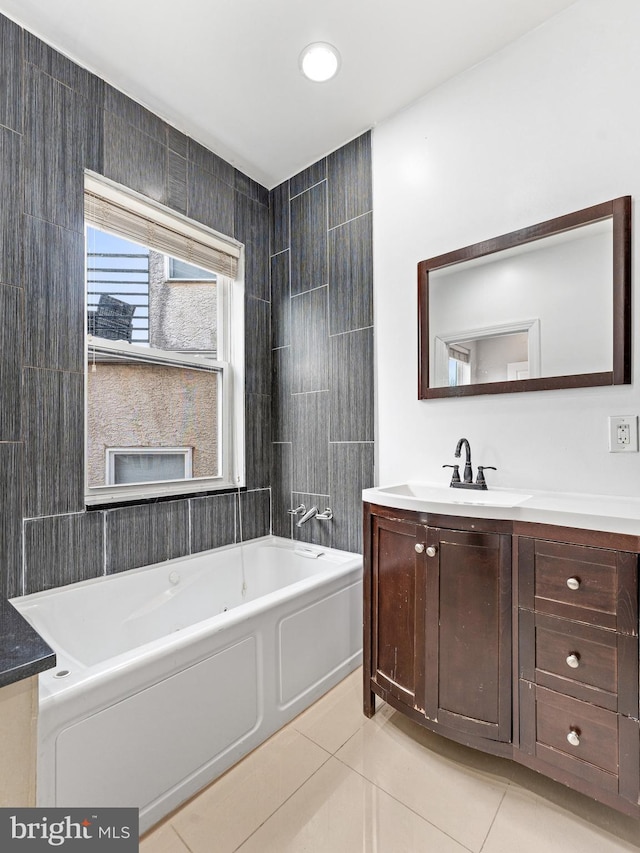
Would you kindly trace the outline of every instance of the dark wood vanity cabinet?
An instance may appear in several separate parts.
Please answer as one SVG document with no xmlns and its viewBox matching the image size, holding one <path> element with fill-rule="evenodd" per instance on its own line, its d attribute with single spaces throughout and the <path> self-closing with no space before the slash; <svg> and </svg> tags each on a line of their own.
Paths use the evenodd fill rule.
<svg viewBox="0 0 640 853">
<path fill-rule="evenodd" d="M 371 661 L 366 713 L 373 714 L 373 691 L 398 707 L 465 742 L 477 738 L 508 742 L 511 738 L 511 611 L 510 536 L 495 531 L 454 529 L 423 523 L 418 516 L 380 509 L 368 516 L 366 570 L 365 654 Z"/>
<path fill-rule="evenodd" d="M 371 665 L 372 677 L 384 692 L 400 703 L 418 711 L 424 711 L 424 655 L 422 649 L 425 621 L 425 591 L 424 560 L 419 558 L 416 548 L 424 539 L 423 528 L 413 522 L 373 515 L 371 519 L 371 546 L 373 550 L 369 583 L 372 595 L 371 620 Z"/>
<path fill-rule="evenodd" d="M 640 546 L 635 537 L 505 521 L 440 516 L 365 504 L 364 711 L 371 717 L 376 695 L 435 732 L 484 750 L 509 757 L 627 813 L 640 817 L 640 760 L 638 610 L 638 553 Z"/>
<path fill-rule="evenodd" d="M 618 800 L 618 808 L 628 803 L 632 811 L 638 806 L 640 779 L 639 737 L 638 553 L 523 536 L 517 538 L 519 681 L 519 757 L 524 762 L 567 784 L 580 780 L 582 790 L 606 801 L 610 797 Z"/>
</svg>

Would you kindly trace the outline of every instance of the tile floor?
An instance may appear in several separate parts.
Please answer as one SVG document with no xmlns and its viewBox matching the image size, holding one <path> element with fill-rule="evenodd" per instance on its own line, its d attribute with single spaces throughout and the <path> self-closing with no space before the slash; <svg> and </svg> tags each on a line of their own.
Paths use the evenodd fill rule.
<svg viewBox="0 0 640 853">
<path fill-rule="evenodd" d="M 357 670 L 318 702 L 145 836 L 140 845 L 141 853 L 393 853 L 613 853 L 640 850 L 640 821 L 619 814 L 514 763 L 473 751 L 428 732 L 383 704 L 370 721 L 361 712 L 361 670 Z"/>
</svg>

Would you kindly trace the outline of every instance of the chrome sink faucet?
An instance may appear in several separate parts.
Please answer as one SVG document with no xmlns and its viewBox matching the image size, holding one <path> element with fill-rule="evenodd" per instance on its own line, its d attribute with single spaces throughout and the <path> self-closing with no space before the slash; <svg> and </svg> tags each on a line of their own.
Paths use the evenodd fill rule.
<svg viewBox="0 0 640 853">
<path fill-rule="evenodd" d="M 461 457 L 462 446 L 465 446 L 465 462 L 462 480 L 460 479 L 459 468 L 459 464 L 451 465 L 443 465 L 443 467 L 451 467 L 453 472 L 450 484 L 451 488 L 462 488 L 487 490 L 487 486 L 483 471 L 490 469 L 497 470 L 494 466 L 484 466 L 478 465 L 477 470 L 476 482 L 473 481 L 473 472 L 471 460 L 471 450 L 469 441 L 465 438 L 460 438 L 457 444 L 454 455 L 457 459 Z"/>
</svg>

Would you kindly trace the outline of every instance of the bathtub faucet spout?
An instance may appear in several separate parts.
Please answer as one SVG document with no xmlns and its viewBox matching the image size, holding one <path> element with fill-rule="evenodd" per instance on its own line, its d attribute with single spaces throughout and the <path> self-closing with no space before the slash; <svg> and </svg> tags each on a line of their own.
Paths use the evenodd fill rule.
<svg viewBox="0 0 640 853">
<path fill-rule="evenodd" d="M 296 522 L 296 526 L 300 527 L 310 519 L 318 514 L 318 506 L 313 506 L 303 514 Z"/>
<path fill-rule="evenodd" d="M 325 521 L 330 521 L 333 517 L 333 513 L 330 507 L 327 507 L 321 514 L 318 510 L 318 506 L 312 506 L 296 523 L 297 527 L 300 527 L 311 518 L 314 517 L 318 520 Z"/>
</svg>

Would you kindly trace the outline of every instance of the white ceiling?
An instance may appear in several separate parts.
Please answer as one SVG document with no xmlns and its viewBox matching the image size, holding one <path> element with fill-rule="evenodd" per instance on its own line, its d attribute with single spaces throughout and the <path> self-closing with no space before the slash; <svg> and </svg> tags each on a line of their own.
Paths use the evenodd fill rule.
<svg viewBox="0 0 640 853">
<path fill-rule="evenodd" d="M 575 0 L 177 0 L 0 0 L 0 11 L 143 104 L 269 188 L 277 184 L 428 92 L 440 83 L 480 61 L 572 4 Z M 330 41 L 341 52 L 342 66 L 338 77 L 326 84 L 310 83 L 298 71 L 298 55 L 312 41 Z"/>
</svg>

